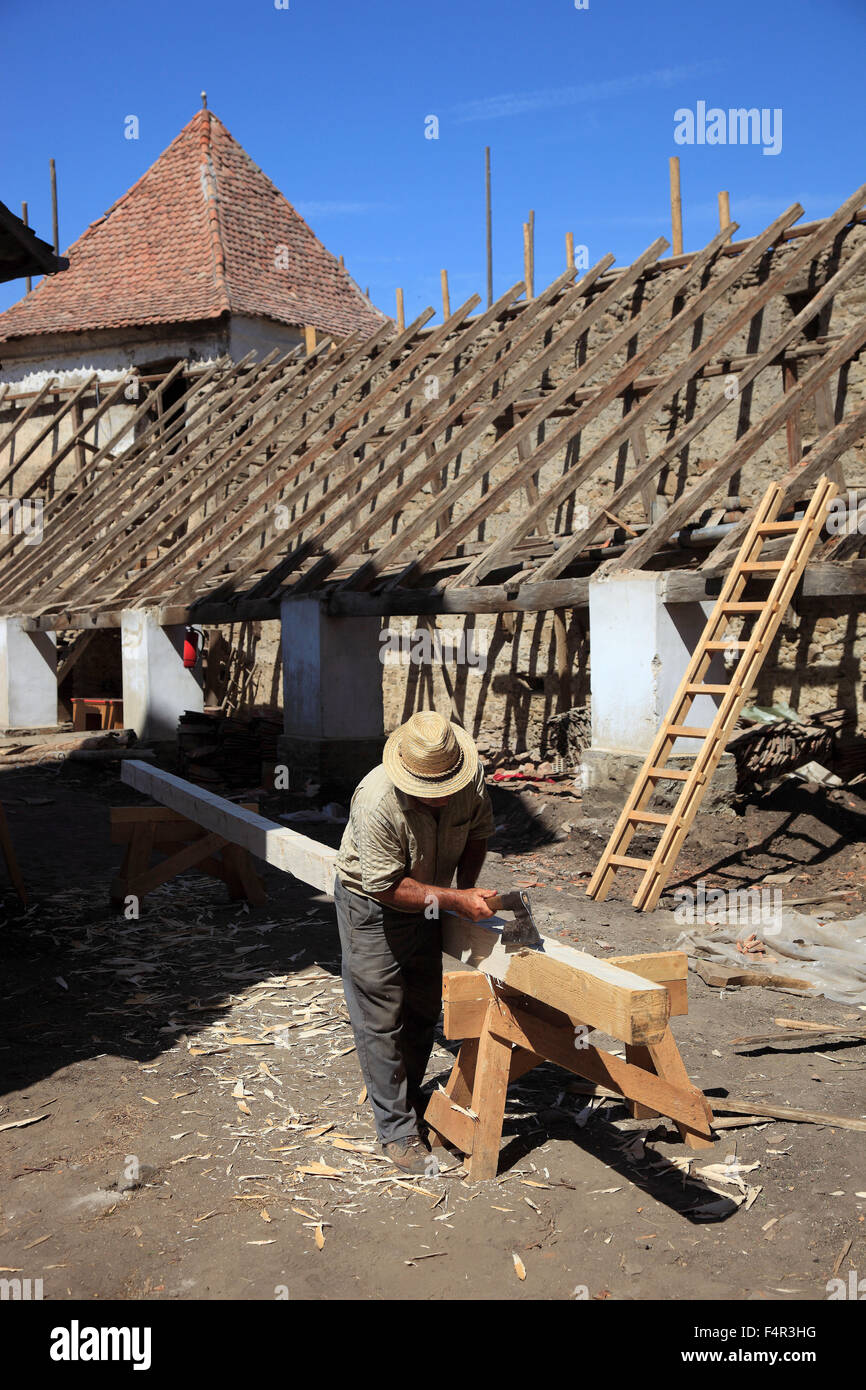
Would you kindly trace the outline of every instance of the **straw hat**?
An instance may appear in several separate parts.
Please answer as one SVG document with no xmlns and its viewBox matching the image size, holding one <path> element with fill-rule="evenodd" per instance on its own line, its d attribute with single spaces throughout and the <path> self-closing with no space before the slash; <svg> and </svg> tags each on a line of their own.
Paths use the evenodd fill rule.
<svg viewBox="0 0 866 1390">
<path fill-rule="evenodd" d="M 451 795 L 468 785 L 474 778 L 478 764 L 478 753 L 472 738 L 465 730 L 435 711 L 419 711 L 390 735 L 386 742 L 383 753 L 383 764 L 389 779 L 403 792 L 422 798 L 430 798 Z"/>
</svg>

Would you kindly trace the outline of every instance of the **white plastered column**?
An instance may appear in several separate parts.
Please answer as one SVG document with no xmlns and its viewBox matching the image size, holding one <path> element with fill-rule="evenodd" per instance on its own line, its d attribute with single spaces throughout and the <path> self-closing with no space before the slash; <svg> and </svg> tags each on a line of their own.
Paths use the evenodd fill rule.
<svg viewBox="0 0 866 1390">
<path fill-rule="evenodd" d="M 714 604 L 713 600 L 670 603 L 665 601 L 666 574 L 640 571 L 628 571 L 589 579 L 592 744 L 582 757 L 581 784 L 585 793 L 617 781 L 629 783 L 651 747 L 669 709 Z M 707 729 L 714 719 L 721 696 L 697 696 L 684 724 Z M 670 753 L 675 761 L 695 754 L 700 745 L 697 740 L 679 738 Z M 729 679 L 720 653 L 703 679 L 710 683 L 724 683 Z"/>
<path fill-rule="evenodd" d="M 56 633 L 28 630 L 17 617 L 0 618 L 0 729 L 54 726 L 58 720 Z"/>
<path fill-rule="evenodd" d="M 124 714 L 125 727 L 134 729 L 139 738 L 165 740 L 176 738 L 179 716 L 186 710 L 201 712 L 203 707 L 201 651 L 195 668 L 187 669 L 183 664 L 184 624 L 161 626 L 155 609 L 124 610 L 122 615 L 121 638 Z"/>
</svg>

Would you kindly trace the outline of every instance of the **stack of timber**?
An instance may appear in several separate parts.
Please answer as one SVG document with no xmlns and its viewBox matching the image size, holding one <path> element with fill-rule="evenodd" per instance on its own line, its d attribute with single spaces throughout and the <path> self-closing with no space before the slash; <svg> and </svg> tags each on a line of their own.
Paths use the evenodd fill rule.
<svg viewBox="0 0 866 1390">
<path fill-rule="evenodd" d="M 752 724 L 734 734 L 727 744 L 727 749 L 734 754 L 737 768 L 737 790 L 741 791 L 773 781 L 813 761 L 832 769 L 836 759 L 836 742 L 840 731 L 851 718 L 845 709 L 837 708 L 812 716 L 805 722 L 799 719 L 779 718 L 767 723 Z"/>
<path fill-rule="evenodd" d="M 79 731 L 67 731 L 13 735 L 0 740 L 0 769 L 49 762 L 60 762 L 68 758 L 78 761 L 109 762 L 125 757 L 150 758 L 151 752 L 137 744 L 135 731 L 131 730 L 116 730 L 103 733 L 85 734 Z"/>
<path fill-rule="evenodd" d="M 277 740 L 284 730 L 280 712 L 269 708 L 243 715 L 227 715 L 219 711 L 185 712 L 179 721 L 178 736 L 178 764 L 181 775 L 191 781 L 209 787 L 224 786 L 233 789 L 260 785 L 262 762 L 272 763 L 276 761 Z"/>
</svg>

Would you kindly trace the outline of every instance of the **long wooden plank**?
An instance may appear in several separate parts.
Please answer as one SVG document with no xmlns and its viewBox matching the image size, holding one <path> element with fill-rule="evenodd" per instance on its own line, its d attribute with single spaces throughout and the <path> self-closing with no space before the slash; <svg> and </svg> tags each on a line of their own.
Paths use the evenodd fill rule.
<svg viewBox="0 0 866 1390">
<path fill-rule="evenodd" d="M 444 951 L 456 959 L 589 1025 L 628 1042 L 653 1042 L 663 1035 L 669 1015 L 669 998 L 665 987 L 544 936 L 544 950 L 505 948 L 501 941 L 501 920 L 473 924 L 446 912 L 442 918 Z"/>
<path fill-rule="evenodd" d="M 278 868 L 329 894 L 333 892 L 335 872 L 336 851 L 290 829 L 280 826 L 264 817 L 236 806 L 224 799 L 162 770 L 136 760 L 128 760 L 122 764 L 121 777 L 126 784 L 147 795 Z"/>
<path fill-rule="evenodd" d="M 713 1098 L 713 1107 L 719 1112 L 740 1115 L 754 1115 L 791 1121 L 816 1124 L 862 1132 L 866 1132 L 866 1119 L 843 1116 L 797 1108 L 764 1104 L 759 1101 L 752 1103 L 738 1101 L 729 1097 L 724 1099 Z"/>
</svg>

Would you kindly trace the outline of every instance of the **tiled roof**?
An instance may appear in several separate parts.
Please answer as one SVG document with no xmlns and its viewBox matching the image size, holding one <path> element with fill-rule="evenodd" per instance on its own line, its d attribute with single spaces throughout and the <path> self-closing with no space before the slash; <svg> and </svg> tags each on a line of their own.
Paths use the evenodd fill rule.
<svg viewBox="0 0 866 1390">
<path fill-rule="evenodd" d="M 225 314 L 264 316 L 291 325 L 310 325 L 340 334 L 355 330 L 371 332 L 384 321 L 340 264 L 211 111 L 200 110 L 145 174 L 68 249 L 69 269 L 64 274 L 43 280 L 36 289 L 0 316 L 0 341 L 48 334 L 216 319 Z"/>
</svg>

